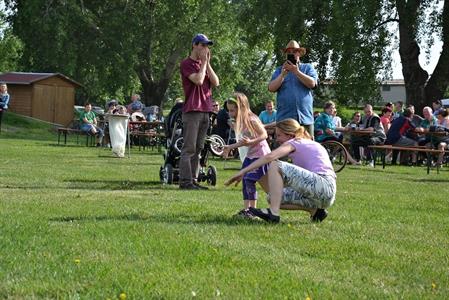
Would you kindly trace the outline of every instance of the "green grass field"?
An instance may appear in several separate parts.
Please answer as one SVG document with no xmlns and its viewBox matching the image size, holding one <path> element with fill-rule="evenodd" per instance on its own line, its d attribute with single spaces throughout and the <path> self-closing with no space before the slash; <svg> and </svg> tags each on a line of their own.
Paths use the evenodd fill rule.
<svg viewBox="0 0 449 300">
<path fill-rule="evenodd" d="M 19 117 L 8 114 L 0 138 L 0 299 L 117 299 L 126 295 L 126 299 L 308 299 L 386 299 L 449 299 L 449 169 L 444 167 L 438 175 L 434 170 L 428 176 L 424 167 L 392 167 L 371 169 L 367 167 L 348 167 L 338 175 L 338 195 L 327 219 L 321 224 L 311 224 L 306 213 L 297 211 L 283 212 L 280 225 L 238 220 L 232 217 L 242 206 L 240 187 L 225 188 L 222 182 L 235 171 L 223 170 L 223 161 L 209 160 L 218 168 L 219 180 L 217 186 L 209 191 L 179 191 L 176 186 L 164 186 L 159 183 L 158 172 L 163 156 L 156 151 L 132 151 L 131 158 L 114 159 L 108 149 L 89 148 L 75 145 L 72 140 L 68 146 L 56 146 L 56 135 L 48 126 L 29 121 L 22 125 Z M 265 197 L 261 196 L 260 206 L 265 208 Z"/>
</svg>

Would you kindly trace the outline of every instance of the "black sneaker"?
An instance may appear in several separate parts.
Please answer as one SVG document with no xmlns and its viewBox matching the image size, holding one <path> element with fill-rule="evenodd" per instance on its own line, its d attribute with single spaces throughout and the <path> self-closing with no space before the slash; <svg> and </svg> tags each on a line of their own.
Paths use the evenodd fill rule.
<svg viewBox="0 0 449 300">
<path fill-rule="evenodd" d="M 192 183 L 183 183 L 179 185 L 179 189 L 184 190 L 200 190 L 200 188 Z"/>
<path fill-rule="evenodd" d="M 314 222 L 318 223 L 323 221 L 328 215 L 328 214 L 327 210 L 323 209 L 317 209 L 317 210 L 313 216 L 311 216 L 311 221 Z"/>
<path fill-rule="evenodd" d="M 254 214 L 253 215 L 249 209 L 243 209 L 238 212 L 238 213 L 234 215 L 234 217 L 241 218 L 250 219 L 254 219 L 256 216 Z"/>
<path fill-rule="evenodd" d="M 203 186 L 199 185 L 197 182 L 193 182 L 193 186 L 194 184 L 197 188 L 198 186 L 198 189 L 204 190 L 208 190 L 210 188 Z"/>
<path fill-rule="evenodd" d="M 96 147 L 101 147 L 101 145 L 102 144 L 98 143 L 97 142 Z"/>
<path fill-rule="evenodd" d="M 268 222 L 273 223 L 279 223 L 280 221 L 280 216 L 276 216 L 272 214 L 270 209 L 269 208 L 265 209 L 268 211 L 266 213 L 260 209 L 250 207 L 249 210 L 252 214 Z"/>
</svg>

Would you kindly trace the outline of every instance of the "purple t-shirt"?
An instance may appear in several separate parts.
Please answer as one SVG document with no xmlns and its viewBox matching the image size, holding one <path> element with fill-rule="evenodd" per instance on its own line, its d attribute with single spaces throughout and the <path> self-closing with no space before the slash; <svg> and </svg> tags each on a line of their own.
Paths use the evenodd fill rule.
<svg viewBox="0 0 449 300">
<path fill-rule="evenodd" d="M 330 175 L 336 177 L 333 167 L 328 154 L 325 148 L 320 144 L 314 141 L 306 139 L 292 139 L 286 142 L 290 144 L 295 148 L 295 151 L 291 152 L 288 157 L 292 159 L 293 164 L 317 174 L 324 175 Z"/>
<path fill-rule="evenodd" d="M 188 77 L 192 74 L 200 72 L 201 61 L 196 61 L 189 57 L 181 62 L 180 69 L 182 81 L 183 88 L 185 96 L 185 102 L 183 108 L 183 112 L 189 112 L 193 111 L 204 112 L 212 112 L 212 98 L 211 85 L 209 77 L 207 73 L 204 80 L 202 85 L 195 85 Z"/>
</svg>

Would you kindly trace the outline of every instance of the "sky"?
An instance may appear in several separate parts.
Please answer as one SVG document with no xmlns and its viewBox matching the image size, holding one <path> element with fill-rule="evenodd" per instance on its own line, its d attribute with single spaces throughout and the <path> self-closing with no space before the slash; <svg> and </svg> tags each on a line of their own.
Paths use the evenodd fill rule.
<svg viewBox="0 0 449 300">
<path fill-rule="evenodd" d="M 427 71 L 431 75 L 439 59 L 443 44 L 441 40 L 436 40 L 434 44 L 431 49 L 431 53 L 429 61 L 426 61 L 426 55 L 425 50 L 422 45 L 420 45 L 421 51 L 419 58 L 420 63 L 422 68 Z M 403 79 L 402 71 L 402 67 L 399 53 L 399 49 L 393 51 L 392 56 L 392 60 L 393 74 L 392 79 Z"/>
</svg>

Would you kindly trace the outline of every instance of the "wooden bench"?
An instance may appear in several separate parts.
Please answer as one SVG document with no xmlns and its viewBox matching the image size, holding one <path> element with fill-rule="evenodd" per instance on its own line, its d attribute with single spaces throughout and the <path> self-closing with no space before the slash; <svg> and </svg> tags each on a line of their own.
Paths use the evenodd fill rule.
<svg viewBox="0 0 449 300">
<path fill-rule="evenodd" d="M 381 156 L 382 166 L 383 170 L 385 167 L 385 155 L 387 150 L 394 150 L 403 151 L 418 152 L 425 153 L 427 157 L 427 174 L 431 173 L 430 172 L 431 164 L 431 155 L 434 154 L 440 154 L 448 151 L 432 149 L 426 148 L 422 146 L 408 147 L 397 146 L 389 145 L 371 145 L 367 148 L 373 149 L 374 155 L 374 166 L 376 165 L 377 151 L 381 152 Z M 439 173 L 439 166 L 437 166 L 437 173 Z"/>
<path fill-rule="evenodd" d="M 77 145 L 79 142 L 79 136 L 82 135 L 86 135 L 86 146 L 90 145 L 89 144 L 89 138 L 92 145 L 93 138 L 96 136 L 91 135 L 86 132 L 82 131 L 78 129 L 68 128 L 63 128 L 59 127 L 61 128 L 57 128 L 58 136 L 58 146 L 60 143 L 60 139 L 62 134 L 64 137 L 64 145 L 68 144 L 67 143 L 67 135 L 70 134 L 75 134 L 77 137 Z"/>
</svg>

